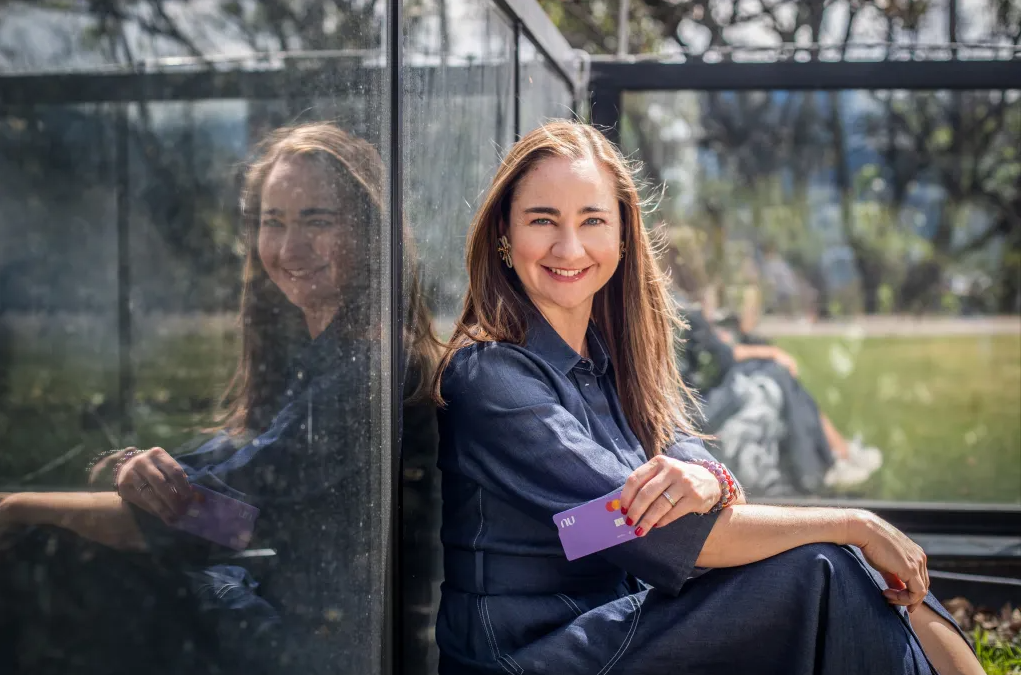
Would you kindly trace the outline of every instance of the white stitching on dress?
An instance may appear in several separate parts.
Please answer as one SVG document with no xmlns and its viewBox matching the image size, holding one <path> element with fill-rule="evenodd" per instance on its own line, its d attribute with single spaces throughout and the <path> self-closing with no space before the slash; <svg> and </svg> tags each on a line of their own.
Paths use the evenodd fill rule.
<svg viewBox="0 0 1021 675">
<path fill-rule="evenodd" d="M 501 655 L 498 643 L 492 623 L 488 607 L 488 596 L 483 596 L 482 604 L 489 627 L 493 637 L 493 641 L 495 648 L 497 660 L 504 659 L 511 662 L 519 671 L 519 675 L 524 670 L 508 655 Z"/>
<path fill-rule="evenodd" d="M 563 601 L 576 616 L 576 617 L 580 617 L 582 613 L 577 606 L 569 597 L 562 593 L 557 593 L 556 596 Z"/>
<path fill-rule="evenodd" d="M 633 622 L 628 634 L 615 655 L 611 659 L 599 672 L 597 675 L 605 675 L 616 663 L 623 655 L 634 636 L 640 618 L 641 608 L 641 604 L 634 600 L 629 594 L 627 598 L 636 612 Z"/>
<path fill-rule="evenodd" d="M 495 631 L 490 636 L 491 627 L 487 621 L 488 611 L 488 603 L 485 596 L 478 595 L 477 600 L 478 610 L 489 645 L 493 654 L 494 660 L 507 672 L 515 675 L 503 661 L 499 653 L 498 647 L 496 645 Z"/>
<path fill-rule="evenodd" d="M 509 654 L 502 657 L 511 663 L 512 665 L 516 667 L 518 671 L 518 675 L 522 675 L 523 672 L 524 674 L 524 670 Z"/>
</svg>

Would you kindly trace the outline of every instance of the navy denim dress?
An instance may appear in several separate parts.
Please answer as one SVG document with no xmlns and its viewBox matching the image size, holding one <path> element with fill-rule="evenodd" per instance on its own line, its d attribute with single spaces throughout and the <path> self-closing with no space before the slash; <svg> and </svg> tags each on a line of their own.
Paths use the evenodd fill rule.
<svg viewBox="0 0 1021 675">
<path fill-rule="evenodd" d="M 263 666 L 278 661 L 307 672 L 361 671 L 370 667 L 372 655 L 359 645 L 372 637 L 364 618 L 373 614 L 376 549 L 372 532 L 364 517 L 350 514 L 352 500 L 358 501 L 367 512 L 379 507 L 372 462 L 371 341 L 343 337 L 337 321 L 315 339 L 296 346 L 270 425 L 261 431 L 240 437 L 220 433 L 191 453 L 175 456 L 190 481 L 261 508 L 250 549 L 273 548 L 277 554 L 254 569 L 242 569 L 243 563 L 207 566 L 211 554 L 221 557 L 225 550 L 169 527 L 142 509 L 133 509 L 151 549 L 163 558 L 177 559 L 200 591 L 216 584 L 217 603 L 200 602 L 218 633 L 227 631 L 236 660 L 243 654 Z M 280 624 L 272 639 L 263 636 L 259 622 Z M 335 640 L 335 633 L 346 633 L 352 640 Z M 233 625 L 240 621 L 248 627 L 239 633 Z M 226 594 L 222 584 L 229 584 L 233 595 Z"/>
<path fill-rule="evenodd" d="M 933 673 L 903 610 L 891 607 L 880 592 L 886 586 L 855 549 L 829 545 L 805 546 L 749 566 L 697 571 L 694 564 L 717 516 L 688 515 L 641 538 L 574 561 L 565 560 L 552 515 L 620 488 L 631 472 L 646 461 L 644 451 L 626 423 L 618 398 L 608 351 L 593 327 L 587 337 L 591 359 L 580 358 L 538 314 L 534 315 L 523 347 L 505 343 L 479 343 L 460 349 L 443 375 L 442 393 L 448 405 L 440 414 L 439 465 L 443 473 L 443 527 L 445 574 L 436 633 L 442 675 L 550 673 L 596 675 L 682 672 L 692 674 L 725 672 L 788 675 L 832 674 Z M 712 458 L 698 440 L 687 438 L 666 450 L 677 459 Z M 926 602 L 950 619 L 931 594 Z"/>
</svg>

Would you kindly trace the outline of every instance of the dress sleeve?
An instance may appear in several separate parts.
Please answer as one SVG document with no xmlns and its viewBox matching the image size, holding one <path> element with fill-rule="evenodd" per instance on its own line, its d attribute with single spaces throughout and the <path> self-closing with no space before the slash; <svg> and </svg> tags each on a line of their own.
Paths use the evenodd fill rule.
<svg viewBox="0 0 1021 675">
<path fill-rule="evenodd" d="M 525 513 L 555 530 L 551 516 L 620 488 L 633 470 L 612 450 L 599 445 L 576 416 L 566 409 L 543 368 L 524 352 L 508 345 L 492 343 L 468 347 L 458 354 L 444 375 L 442 392 L 448 406 L 440 433 L 453 434 L 453 457 L 441 458 L 441 469 L 458 471 L 504 501 L 514 505 Z M 676 595 L 691 573 L 705 540 L 715 523 L 716 515 L 688 515 L 645 536 L 600 552 L 606 560 L 657 588 Z"/>
</svg>

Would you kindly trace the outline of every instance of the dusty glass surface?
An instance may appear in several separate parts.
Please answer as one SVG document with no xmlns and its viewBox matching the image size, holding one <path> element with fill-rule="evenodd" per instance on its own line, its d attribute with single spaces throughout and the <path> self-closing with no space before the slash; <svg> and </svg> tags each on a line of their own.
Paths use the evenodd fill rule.
<svg viewBox="0 0 1021 675">
<path fill-rule="evenodd" d="M 447 338 L 460 309 L 467 282 L 463 252 L 469 224 L 505 150 L 512 144 L 514 128 L 513 69 L 514 33 L 509 19 L 490 2 L 478 0 L 461 3 L 439 3 L 406 18 L 404 83 L 405 129 L 403 152 L 406 170 L 404 200 L 407 227 L 405 239 L 405 292 L 406 349 L 409 359 L 407 392 L 423 380 L 429 385 L 436 353 L 430 334 Z M 403 432 L 403 639 L 404 673 L 435 673 L 437 656 L 433 632 L 442 574 L 442 552 L 439 540 L 440 510 L 440 476 L 436 467 L 437 433 L 434 407 L 426 401 L 412 400 L 404 405 Z M 420 292 L 411 292 L 415 282 Z"/>
<path fill-rule="evenodd" d="M 1 672 L 378 672 L 385 628 L 383 615 L 391 500 L 390 319 L 389 75 L 385 33 L 388 3 L 123 3 L 102 6 L 77 3 L 7 3 L 0 12 L 0 75 L 38 73 L 14 103 L 0 101 L 0 570 L 0 667 Z"/>
<path fill-rule="evenodd" d="M 569 84 L 560 74 L 551 62 L 524 32 L 519 39 L 519 68 L 520 113 L 521 136 L 551 119 L 564 118 L 569 119 L 574 117 L 575 107 L 572 90 Z"/>
<path fill-rule="evenodd" d="M 1021 291 L 1019 284 L 1018 176 L 1021 171 L 1021 96 L 1018 91 L 947 91 L 729 92 L 627 93 L 621 130 L 625 148 L 642 161 L 654 207 L 652 221 L 666 233 L 677 296 L 708 323 L 688 347 L 703 358 L 691 364 L 688 376 L 706 398 L 707 429 L 720 437 L 719 451 L 758 496 L 842 496 L 906 501 L 1021 503 Z M 720 339 L 732 343 L 737 366 L 716 362 L 707 346 Z M 790 418 L 789 401 L 810 399 Z M 847 457 L 853 465 L 828 471 Z"/>
</svg>

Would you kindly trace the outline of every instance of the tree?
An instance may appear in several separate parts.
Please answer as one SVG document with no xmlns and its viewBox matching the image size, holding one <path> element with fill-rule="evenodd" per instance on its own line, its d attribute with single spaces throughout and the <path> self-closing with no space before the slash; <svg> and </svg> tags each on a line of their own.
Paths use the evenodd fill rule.
<svg viewBox="0 0 1021 675">
<path fill-rule="evenodd" d="M 797 205 L 814 172 L 826 171 L 839 196 L 839 231 L 853 258 L 866 312 L 879 311 L 881 288 L 895 286 L 895 309 L 931 308 L 948 269 L 973 259 L 974 252 L 1004 245 L 1003 261 L 1021 258 L 1015 243 L 1019 215 L 1015 201 L 1021 132 L 1016 121 L 1021 103 L 1004 93 L 913 94 L 918 105 L 873 107 L 866 117 L 846 106 L 855 100 L 850 93 L 830 92 L 824 96 L 701 94 L 697 144 L 730 168 L 734 184 L 749 186 L 783 173 L 792 187 L 785 201 Z M 1021 6 L 1010 0 L 998 0 L 979 7 L 965 0 L 952 0 L 944 9 L 925 0 L 751 0 L 743 2 L 709 2 L 705 0 L 633 0 L 630 4 L 629 52 L 676 54 L 691 59 L 733 60 L 744 50 L 769 48 L 777 59 L 844 59 L 864 41 L 886 41 L 880 57 L 895 58 L 904 53 L 928 54 L 919 44 L 936 41 L 959 42 L 958 34 L 984 9 L 992 14 L 991 28 L 985 35 L 969 37 L 1009 48 L 1021 43 Z M 543 0 L 544 6 L 573 46 L 604 55 L 616 51 L 618 1 L 592 2 Z M 653 164 L 670 161 L 668 131 L 674 119 L 649 120 L 640 103 L 626 105 L 631 139 L 652 177 L 671 173 L 671 167 Z M 909 219 L 913 208 L 907 196 L 920 183 L 939 186 L 946 195 L 939 222 L 923 247 Z M 874 150 L 880 178 L 890 185 L 883 195 L 861 193 L 859 153 Z M 881 198 L 882 231 L 863 225 L 855 202 Z M 806 276 L 818 276 L 804 251 L 788 250 L 784 253 Z M 929 250 L 909 264 L 890 256 L 891 237 L 897 238 L 896 250 Z M 1004 285 L 1015 287 L 1016 268 L 1004 267 L 997 273 Z M 998 306 L 1005 310 L 1018 301 L 1016 292 L 1003 294 Z M 984 229 L 971 222 L 980 210 L 991 220 Z M 926 19 L 935 11 L 947 11 L 946 23 Z M 957 231 L 979 227 L 966 242 Z M 755 212 L 762 204 L 751 198 L 745 202 Z M 947 25 L 947 34 L 932 34 L 938 25 Z"/>
</svg>

